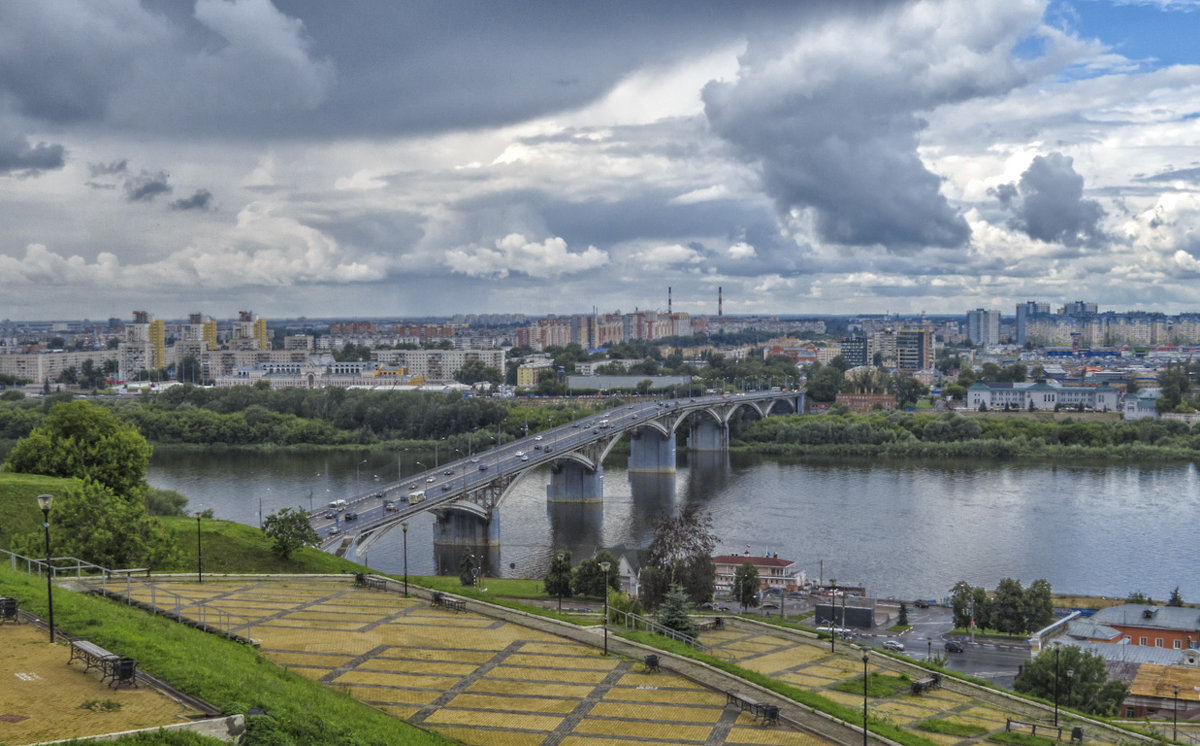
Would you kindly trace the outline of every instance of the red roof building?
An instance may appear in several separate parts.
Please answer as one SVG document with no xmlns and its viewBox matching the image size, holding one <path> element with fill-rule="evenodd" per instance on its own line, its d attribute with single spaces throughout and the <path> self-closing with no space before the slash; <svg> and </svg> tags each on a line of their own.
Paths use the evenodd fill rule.
<svg viewBox="0 0 1200 746">
<path fill-rule="evenodd" d="M 762 589 L 777 587 L 787 591 L 796 590 L 803 581 L 803 573 L 796 571 L 794 561 L 778 558 L 778 556 L 750 556 L 748 552 L 742 555 L 722 555 L 712 557 L 716 572 L 715 591 L 718 595 L 731 593 L 735 573 L 740 566 L 748 562 L 754 566 L 758 572 Z"/>
</svg>

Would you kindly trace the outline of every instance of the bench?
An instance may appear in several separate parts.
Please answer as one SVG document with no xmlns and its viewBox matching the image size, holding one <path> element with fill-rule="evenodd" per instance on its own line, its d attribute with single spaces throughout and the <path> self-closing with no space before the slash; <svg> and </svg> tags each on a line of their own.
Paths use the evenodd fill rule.
<svg viewBox="0 0 1200 746">
<path fill-rule="evenodd" d="M 444 608 L 455 611 L 465 611 L 465 601 L 456 599 L 449 598 L 439 592 L 432 593 L 432 606 Z"/>
<path fill-rule="evenodd" d="M 0 624 L 10 620 L 19 624 L 20 622 L 18 607 L 18 601 L 14 598 L 4 597 L 0 597 Z"/>
<path fill-rule="evenodd" d="M 911 693 L 915 695 L 919 695 L 928 690 L 940 687 L 941 683 L 941 674 L 935 673 L 929 677 L 913 681 L 911 685 Z"/>
<path fill-rule="evenodd" d="M 136 677 L 137 662 L 133 659 L 116 655 L 87 640 L 71 640 L 68 666 L 77 659 L 85 664 L 85 673 L 93 668 L 101 670 L 101 683 L 110 678 L 110 687 L 117 687 L 123 684 L 130 684 L 137 688 Z"/>
<path fill-rule="evenodd" d="M 644 662 L 647 672 L 656 672 L 660 671 L 660 661 L 658 655 L 651 654 L 644 657 Z"/>
<path fill-rule="evenodd" d="M 705 618 L 697 620 L 695 624 L 697 631 L 702 631 L 714 629 L 723 629 L 723 617 L 713 617 L 711 618 Z"/>
<path fill-rule="evenodd" d="M 1036 736 L 1039 727 L 1052 732 L 1056 732 L 1056 740 L 1061 741 L 1063 728 L 1059 726 L 1034 723 L 1015 720 L 1006 717 L 1006 732 L 1010 732 L 1016 729 L 1030 728 L 1030 735 Z M 1083 733 L 1081 728 L 1074 728 L 1078 733 L 1080 742 L 1082 742 Z M 1075 733 L 1072 731 L 1072 741 L 1075 741 Z"/>
<path fill-rule="evenodd" d="M 763 704 L 741 693 L 731 691 L 727 693 L 727 705 L 736 705 L 740 711 L 749 711 L 755 720 L 761 718 L 764 723 L 779 723 L 779 707 L 775 705 Z"/>
</svg>

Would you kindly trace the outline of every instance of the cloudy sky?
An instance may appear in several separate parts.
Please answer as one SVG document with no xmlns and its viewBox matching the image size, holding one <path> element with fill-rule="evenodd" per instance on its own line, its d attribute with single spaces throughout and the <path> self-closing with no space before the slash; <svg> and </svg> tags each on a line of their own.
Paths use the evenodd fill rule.
<svg viewBox="0 0 1200 746">
<path fill-rule="evenodd" d="M 487 312 L 563 313 L 664 308 L 670 285 L 676 310 L 715 314 L 718 285 L 724 288 L 725 313 L 958 313 L 981 305 L 1010 313 L 1018 300 L 1091 300 L 1110 310 L 1200 311 L 1200 7 L 1196 0 L 1025 0 L 734 2 L 379 2 L 363 0 L 43 0 L 0 3 L 0 319 L 125 318 L 135 308 L 169 319 L 197 311 L 225 319 L 244 309 L 271 318 L 298 316 L 366 317 Z"/>
</svg>

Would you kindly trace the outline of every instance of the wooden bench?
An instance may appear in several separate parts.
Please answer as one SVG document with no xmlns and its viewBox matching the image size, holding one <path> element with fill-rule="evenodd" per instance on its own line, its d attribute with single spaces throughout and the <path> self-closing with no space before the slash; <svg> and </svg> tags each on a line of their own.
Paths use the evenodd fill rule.
<svg viewBox="0 0 1200 746">
<path fill-rule="evenodd" d="M 913 681 L 911 685 L 911 693 L 915 695 L 919 695 L 931 689 L 940 687 L 941 683 L 941 674 L 935 673 L 929 677 Z"/>
<path fill-rule="evenodd" d="M 1010 718 L 1006 718 L 1006 732 L 1010 732 L 1016 729 L 1030 728 L 1030 735 L 1036 736 L 1039 728 L 1049 731 L 1056 732 L 1056 740 L 1061 741 L 1063 728 L 1058 726 L 1021 721 L 1015 720 Z M 1082 741 L 1082 729 L 1076 728 L 1079 732 L 1080 741 Z M 1071 738 L 1074 740 L 1074 733 Z"/>
<path fill-rule="evenodd" d="M 16 598 L 0 597 L 0 624 L 11 620 L 15 623 L 20 623 L 18 604 Z"/>
</svg>

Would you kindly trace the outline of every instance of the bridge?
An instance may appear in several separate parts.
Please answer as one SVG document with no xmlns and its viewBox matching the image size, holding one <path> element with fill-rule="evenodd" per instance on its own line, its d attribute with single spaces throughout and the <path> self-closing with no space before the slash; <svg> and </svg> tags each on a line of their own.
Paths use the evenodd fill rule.
<svg viewBox="0 0 1200 746">
<path fill-rule="evenodd" d="M 601 501 L 603 497 L 603 460 L 623 437 L 631 437 L 629 472 L 673 472 L 676 461 L 675 433 L 685 425 L 689 428 L 688 449 L 696 451 L 722 451 L 728 449 L 729 421 L 743 409 L 756 417 L 803 412 L 805 392 L 777 390 L 639 402 L 611 409 L 446 464 L 347 500 L 343 510 L 321 508 L 309 517 L 325 551 L 334 551 L 357 542 L 359 553 L 419 512 L 433 512 L 436 517 L 435 545 L 479 546 L 500 544 L 499 507 L 516 482 L 538 466 L 549 465 L 551 473 L 546 499 L 553 502 Z"/>
</svg>

